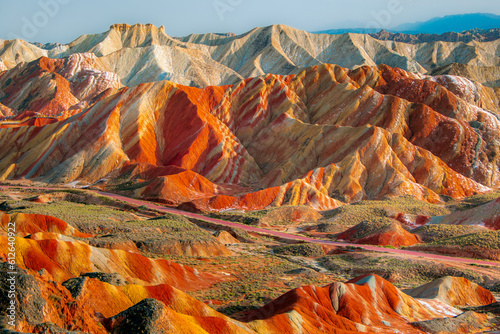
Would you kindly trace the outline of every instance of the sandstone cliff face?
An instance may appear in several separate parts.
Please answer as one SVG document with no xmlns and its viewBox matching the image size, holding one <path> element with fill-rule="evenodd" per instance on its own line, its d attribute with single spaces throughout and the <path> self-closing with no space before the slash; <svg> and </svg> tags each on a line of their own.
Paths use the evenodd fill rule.
<svg viewBox="0 0 500 334">
<path fill-rule="evenodd" d="M 87 274 L 70 279 L 60 284 L 46 271 L 35 272 L 30 270 L 16 269 L 19 277 L 17 314 L 19 318 L 17 329 L 26 332 L 37 332 L 46 327 L 57 329 L 61 332 L 79 330 L 97 333 L 159 332 L 164 333 L 295 333 L 299 332 L 348 334 L 361 332 L 368 333 L 426 333 L 419 330 L 421 322 L 438 319 L 444 322 L 453 320 L 463 312 L 452 306 L 456 299 L 443 301 L 441 297 L 432 294 L 436 285 L 441 293 L 443 283 L 439 280 L 415 289 L 426 296 L 415 298 L 409 296 L 378 276 L 363 276 L 344 283 L 338 282 L 324 287 L 306 286 L 293 290 L 247 315 L 243 321 L 238 321 L 223 315 L 183 292 L 167 284 L 149 285 L 139 285 L 116 281 L 98 273 Z M 469 305 L 484 305 L 494 299 L 489 292 L 481 291 L 467 280 L 447 277 L 448 281 L 453 281 L 453 287 L 474 301 Z M 444 333 L 467 333 L 467 320 L 457 317 L 457 330 Z M 473 314 L 482 323 L 488 318 L 483 315 Z M 0 275 L 5 278 L 7 270 L 2 270 Z M 411 322 L 418 322 L 415 327 Z"/>
<path fill-rule="evenodd" d="M 383 246 L 391 246 L 396 247 L 407 246 L 411 246 L 421 242 L 420 238 L 404 229 L 399 222 L 394 221 L 390 222 L 374 223 L 370 223 L 366 222 L 359 224 L 348 230 L 338 235 L 337 239 L 348 241 L 352 243 L 367 244 Z"/>
<path fill-rule="evenodd" d="M 7 66 L 4 64 L 3 60 L 0 60 L 0 72 L 7 70 Z"/>
<path fill-rule="evenodd" d="M 351 71 L 335 65 L 314 66 L 292 76 L 268 75 L 242 81 L 236 85 L 200 88 L 182 86 L 166 81 L 119 88 L 116 80 L 106 80 L 110 75 L 98 70 L 100 63 L 93 56 L 77 55 L 61 60 L 43 59 L 0 74 L 0 84 L 6 95 L 2 101 L 18 113 L 19 123 L 14 119 L 0 123 L 0 144 L 7 149 L 0 152 L 0 178 L 37 178 L 49 182 L 67 183 L 77 181 L 87 184 L 103 180 L 109 189 L 174 205 L 190 202 L 201 210 L 256 209 L 287 204 L 300 205 L 305 204 L 321 210 L 334 208 L 343 203 L 408 194 L 432 202 L 440 201 L 439 194 L 459 198 L 486 191 L 499 186 L 498 113 L 487 88 L 478 83 L 452 76 L 428 77 L 385 66 L 361 68 Z M 75 80 L 89 71 L 99 74 L 96 79 Z M 25 91 L 37 87 L 37 98 L 27 98 Z M 20 78 L 8 84 L 9 78 L 29 72 L 24 81 Z M 64 110 L 70 110 L 54 116 L 53 110 Z M 42 122 L 43 117 L 54 117 L 48 122 Z"/>
<path fill-rule="evenodd" d="M 216 277 L 176 263 L 161 259 L 154 260 L 132 252 L 91 247 L 85 243 L 91 236 L 82 233 L 62 220 L 52 217 L 40 215 L 15 213 L 10 215 L 1 213 L 0 217 L 1 227 L 0 231 L 1 287 L 3 292 L 8 290 L 8 272 L 16 271 L 16 330 L 37 333 L 46 328 L 53 328 L 55 332 L 82 330 L 93 333 L 108 333 L 105 326 L 111 331 L 114 327 L 118 327 L 119 317 L 113 317 L 147 298 L 154 298 L 158 304 L 165 308 L 165 316 L 169 319 L 168 332 L 181 332 L 185 329 L 192 332 L 229 333 L 253 333 L 243 325 L 217 312 L 203 303 L 189 296 L 176 288 L 190 291 L 209 286 L 218 281 Z M 8 257 L 7 226 L 10 221 L 15 223 L 17 235 L 15 239 L 16 249 L 16 265 L 12 267 L 4 262 Z M 3 314 L 7 314 L 6 309 L 11 303 L 6 294 L 1 297 L 0 307 Z M 142 321 L 150 320 L 145 313 L 141 313 Z M 157 331 L 162 330 L 161 326 L 157 323 Z M 78 242 L 74 237 L 81 238 Z"/>
<path fill-rule="evenodd" d="M 213 34 L 191 35 L 181 38 L 173 38 L 167 35 L 163 27 L 158 28 L 151 25 L 134 25 L 118 24 L 110 27 L 109 31 L 100 34 L 84 35 L 66 45 L 57 45 L 52 48 L 43 48 L 20 40 L 0 41 L 0 67 L 12 68 L 20 63 L 33 61 L 43 56 L 54 58 L 66 57 L 78 53 L 92 53 L 103 63 L 104 70 L 117 73 L 123 85 L 131 86 L 146 82 L 169 80 L 180 84 L 203 87 L 211 85 L 233 84 L 242 79 L 271 73 L 283 75 L 298 73 L 302 68 L 326 63 L 335 64 L 351 69 L 366 65 L 373 66 L 384 64 L 414 72 L 424 73 L 440 67 L 456 63 L 477 66 L 498 66 L 499 39 L 487 39 L 483 42 L 473 40 L 468 42 L 436 41 L 410 44 L 389 40 L 379 40 L 368 35 L 356 34 L 332 35 L 310 33 L 281 25 L 257 28 L 238 36 Z"/>
<path fill-rule="evenodd" d="M 97 100 L 121 87 L 119 79 L 116 74 L 99 70 L 101 67 L 99 62 L 93 54 L 76 54 L 64 59 L 57 59 L 41 58 L 30 63 L 24 63 L 11 70 L 0 74 L 0 96 L 2 103 L 0 110 L 4 117 L 9 116 L 8 120 L 2 123 L 2 127 L 25 125 L 33 125 L 38 126 L 52 123 L 58 120 L 65 119 L 80 112 Z"/>
<path fill-rule="evenodd" d="M 486 305 L 497 302 L 490 292 L 479 286 L 463 278 L 446 276 L 424 285 L 409 291 L 408 294 L 416 298 L 420 298 L 437 299 L 449 305 L 458 307 Z"/>
<path fill-rule="evenodd" d="M 8 231 L 8 226 L 10 222 L 16 226 L 16 231 L 18 236 L 28 236 L 32 234 L 43 233 L 50 233 L 82 238 L 90 237 L 90 234 L 82 233 L 77 229 L 63 221 L 57 218 L 53 217 L 35 214 L 31 214 L 15 213 L 11 215 L 3 213 L 0 213 L 0 227 L 6 234 Z"/>
<path fill-rule="evenodd" d="M 460 311 L 437 299 L 415 299 L 404 293 L 380 277 L 372 275 L 365 275 L 344 283 L 339 282 L 323 287 L 307 286 L 293 290 L 277 299 L 260 309 L 249 314 L 246 320 L 253 320 L 248 324 L 258 332 L 269 332 L 292 333 L 296 332 L 319 333 L 337 333 L 346 334 L 363 332 L 372 333 L 382 332 L 387 333 L 423 333 L 409 324 L 408 322 L 428 320 L 435 318 L 447 317 L 460 314 Z"/>
<path fill-rule="evenodd" d="M 0 215 L 0 287 L 4 292 L 9 289 L 9 272 L 16 271 L 16 306 L 17 323 L 16 330 L 35 333 L 44 331 L 65 332 L 78 330 L 95 333 L 180 333 L 308 333 L 332 333 L 347 334 L 363 332 L 368 333 L 425 333 L 417 328 L 426 328 L 435 324 L 423 323 L 439 317 L 443 322 L 454 321 L 460 330 L 448 333 L 467 333 L 468 320 L 459 318 L 468 315 L 454 306 L 480 306 L 495 302 L 493 295 L 483 288 L 463 278 L 446 277 L 405 293 L 379 276 L 365 275 L 346 282 L 335 282 L 323 287 L 309 285 L 292 290 L 262 307 L 251 311 L 238 320 L 227 317 L 182 291 L 196 291 L 227 279 L 162 259 L 151 259 L 133 252 L 92 247 L 85 243 L 93 236 L 84 234 L 60 219 L 41 215 L 13 213 Z M 9 255 L 7 226 L 10 220 L 17 225 L 16 248 L 16 265 L 12 267 L 5 262 Z M 0 297 L 0 311 L 5 315 L 10 301 L 5 294 Z M 479 323 L 478 329 L 483 328 L 487 316 L 472 313 Z"/>
</svg>

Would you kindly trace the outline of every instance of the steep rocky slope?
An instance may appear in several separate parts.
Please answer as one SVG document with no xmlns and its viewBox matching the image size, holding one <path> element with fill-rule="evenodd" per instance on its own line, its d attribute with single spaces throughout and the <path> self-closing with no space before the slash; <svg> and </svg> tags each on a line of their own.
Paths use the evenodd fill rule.
<svg viewBox="0 0 500 334">
<path fill-rule="evenodd" d="M 119 88 L 105 80 L 103 85 L 79 85 L 70 76 L 93 69 L 99 74 L 100 62 L 92 56 L 72 56 L 61 60 L 42 59 L 2 73 L 0 77 L 0 88 L 9 93 L 1 100 L 20 115 L 31 113 L 51 116 L 53 106 L 62 109 L 69 108 L 69 115 L 59 115 L 47 125 L 9 119 L 0 124 L 0 144 L 7 149 L 0 151 L 0 179 L 27 178 L 59 183 L 78 182 L 88 184 L 101 180 L 111 190 L 175 205 L 189 202 L 201 210 L 256 209 L 287 204 L 310 205 L 317 209 L 332 209 L 343 203 L 408 194 L 432 202 L 440 202 L 440 194 L 459 198 L 499 187 L 498 123 L 495 97 L 489 89 L 476 82 L 453 76 L 424 76 L 385 66 L 361 68 L 351 71 L 335 65 L 324 65 L 308 68 L 296 75 L 284 76 L 270 75 L 245 80 L 234 86 L 207 87 L 203 89 L 183 86 L 166 81 Z M 40 87 L 37 99 L 23 94 L 38 83 Z M 19 73 L 32 73 L 13 82 L 8 81 Z M 50 85 L 43 85 L 44 79 L 56 77 Z"/>
<path fill-rule="evenodd" d="M 61 283 L 68 279 L 85 273 L 99 271 L 110 273 L 117 273 L 132 283 L 151 285 L 164 283 L 173 285 L 184 290 L 194 289 L 200 286 L 213 284 L 217 279 L 208 275 L 203 275 L 190 268 L 163 259 L 153 260 L 136 253 L 119 250 L 114 250 L 92 247 L 84 242 L 65 237 L 62 238 L 49 234 L 42 239 L 33 239 L 17 238 L 16 243 L 18 250 L 16 257 L 16 262 L 22 269 L 29 269 L 37 271 L 43 268 L 53 276 L 55 280 Z M 1 236 L 0 256 L 6 259 L 8 253 L 7 238 Z"/>
<path fill-rule="evenodd" d="M 495 302 L 495 300 L 489 291 L 463 278 L 450 277 L 449 276 L 438 279 L 432 282 L 406 292 L 411 296 L 417 298 L 437 299 L 445 303 L 456 307 L 485 305 L 490 304 Z"/>
<path fill-rule="evenodd" d="M 80 331 L 95 333 L 273 333 L 332 333 L 347 334 L 363 332 L 368 333 L 425 333 L 420 329 L 440 327 L 449 322 L 454 323 L 446 333 L 466 333 L 490 328 L 492 318 L 486 315 L 462 311 L 456 306 L 481 306 L 494 303 L 495 299 L 489 291 L 463 278 L 446 277 L 406 292 L 401 291 L 388 281 L 376 275 L 364 275 L 345 282 L 334 280 L 324 286 L 306 285 L 292 290 L 250 309 L 236 317 L 229 317 L 182 291 L 193 293 L 201 289 L 212 289 L 211 301 L 230 290 L 224 290 L 232 283 L 237 283 L 238 278 L 219 270 L 229 271 L 229 263 L 235 263 L 234 258 L 219 266 L 220 257 L 211 257 L 217 263 L 210 273 L 206 272 L 208 266 L 197 267 L 210 259 L 195 257 L 188 258 L 199 270 L 163 259 L 151 259 L 135 252 L 94 247 L 85 244 L 95 236 L 85 235 L 64 221 L 48 216 L 18 213 L 18 209 L 10 209 L 10 213 L 2 213 L 0 235 L 0 290 L 5 292 L 11 289 L 11 273 L 16 272 L 15 294 L 11 297 L 6 293 L 0 294 L 0 326 L 26 333 L 54 332 L 61 333 L 73 333 Z M 138 224 L 138 230 L 166 227 L 165 216 L 158 219 L 145 219 L 138 222 L 115 222 L 117 235 L 125 235 L 132 224 Z M 16 248 L 14 265 L 6 236 L 13 231 L 6 231 L 9 221 L 16 223 Z M 8 326 L 6 317 L 11 300 L 15 300 L 16 326 Z M 178 228 L 181 235 L 187 231 L 181 217 L 169 217 L 171 229 Z M 104 217 L 96 214 L 95 218 L 103 227 L 98 235 L 109 236 Z M 74 218 L 82 215 L 74 204 Z M 249 248 L 245 248 L 245 259 L 249 256 Z M 247 265 L 239 262 L 240 271 Z M 15 203 L 24 203 L 19 196 Z M 42 208 L 44 203 L 33 206 Z M 266 248 L 260 245 L 259 252 Z M 265 259 L 273 262 L 272 256 Z"/>
<path fill-rule="evenodd" d="M 97 56 L 104 66 L 104 70 L 117 73 L 123 85 L 129 86 L 151 81 L 168 80 L 181 84 L 203 87 L 210 85 L 232 84 L 241 79 L 270 73 L 284 75 L 298 73 L 302 68 L 327 63 L 352 69 L 365 65 L 372 66 L 383 64 L 415 72 L 425 73 L 435 68 L 455 63 L 479 66 L 497 66 L 499 61 L 498 55 L 499 39 L 490 41 L 450 42 L 439 41 L 413 44 L 379 40 L 368 35 L 356 34 L 333 35 L 309 33 L 281 25 L 257 28 L 241 35 L 215 34 L 191 35 L 181 38 L 173 38 L 167 35 L 163 27 L 158 28 L 152 25 L 135 25 L 117 24 L 110 27 L 109 31 L 100 34 L 84 35 L 67 45 L 55 45 L 51 48 L 43 48 L 20 40 L 0 41 L 0 68 L 12 68 L 22 62 L 29 62 L 44 56 L 53 58 L 88 52 Z"/>
<path fill-rule="evenodd" d="M 398 221 L 382 221 L 380 222 L 367 222 L 359 224 L 352 228 L 338 235 L 337 239 L 345 240 L 354 243 L 396 247 L 405 246 L 412 246 L 422 241 L 415 235 L 405 230 Z"/>
<path fill-rule="evenodd" d="M 432 75 L 452 75 L 464 77 L 481 83 L 487 87 L 491 87 L 494 91 L 497 97 L 500 98 L 500 66 L 479 66 L 468 64 L 463 64 L 454 63 L 437 68 L 432 71 Z"/>
<path fill-rule="evenodd" d="M 97 100 L 121 87 L 118 75 L 100 70 L 101 66 L 99 61 L 93 54 L 76 54 L 64 59 L 55 59 L 41 58 L 30 63 L 23 63 L 11 70 L 0 74 L 0 97 L 3 108 L 0 108 L 4 117 L 9 117 L 8 121 L 2 122 L 2 127 L 22 125 L 40 125 L 49 124 L 61 119 L 65 119 L 80 112 L 90 105 L 94 104 Z"/>
<path fill-rule="evenodd" d="M 431 222 L 440 224 L 463 225 L 477 225 L 485 227 L 492 230 L 500 230 L 500 198 L 485 204 L 481 205 L 471 209 L 461 211 L 457 211 L 445 216 L 432 217 Z"/>
<path fill-rule="evenodd" d="M 316 333 L 333 333 L 346 334 L 363 332 L 368 333 L 380 332 L 389 333 L 423 333 L 410 322 L 422 322 L 437 318 L 449 318 L 463 313 L 439 299 L 426 298 L 414 299 L 378 276 L 363 276 L 345 283 L 338 282 L 324 287 L 307 286 L 291 291 L 265 306 L 247 315 L 245 321 L 238 321 L 221 314 L 206 305 L 169 285 L 140 286 L 116 281 L 111 276 L 95 275 L 76 277 L 61 284 L 54 282 L 52 276 L 45 271 L 36 272 L 17 269 L 19 281 L 16 310 L 18 317 L 17 331 L 37 333 L 47 327 L 62 332 L 80 330 L 96 333 L 180 333 L 295 333 L 299 332 Z M 474 290 L 469 288 L 470 281 L 459 288 L 470 297 L 483 300 L 474 304 L 481 306 L 494 298 L 483 293 L 477 296 Z M 487 316 L 469 312 L 482 323 L 477 329 L 482 329 L 487 322 Z M 461 328 L 466 328 L 467 322 L 459 319 L 457 325 Z M 4 278 L 1 287 L 6 288 Z M 1 303 L 2 312 L 6 304 Z M 3 279 L 6 270 L 1 271 Z"/>
<path fill-rule="evenodd" d="M 74 237 L 87 238 L 92 236 L 92 235 L 80 232 L 80 231 L 60 219 L 53 217 L 43 215 L 16 213 L 11 215 L 3 213 L 0 213 L 0 227 L 6 234 L 8 231 L 9 224 L 16 226 L 16 231 L 18 236 L 26 236 L 38 233 L 48 233 L 59 234 Z"/>
<path fill-rule="evenodd" d="M 313 333 L 339 333 L 344 334 L 364 332 L 402 333 L 422 333 L 407 322 L 427 320 L 457 315 L 461 312 L 438 300 L 434 299 L 417 300 L 405 294 L 380 277 L 371 275 L 365 275 L 344 283 L 339 282 L 322 288 L 311 286 L 304 287 L 291 291 L 258 310 L 248 315 L 247 320 L 254 320 L 249 324 L 258 331 L 288 333 L 302 332 Z"/>
</svg>

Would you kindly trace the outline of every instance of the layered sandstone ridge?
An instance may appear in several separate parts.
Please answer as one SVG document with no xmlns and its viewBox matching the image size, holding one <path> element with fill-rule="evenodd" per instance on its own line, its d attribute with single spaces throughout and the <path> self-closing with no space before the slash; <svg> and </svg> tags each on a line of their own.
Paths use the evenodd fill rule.
<svg viewBox="0 0 500 334">
<path fill-rule="evenodd" d="M 447 75 L 431 77 L 381 65 L 377 67 L 365 66 L 353 71 L 334 65 L 318 65 L 289 76 L 267 75 L 241 81 L 236 85 L 200 88 L 188 87 L 165 81 L 120 88 L 116 78 L 102 70 L 102 61 L 88 53 L 58 60 L 44 58 L 0 73 L 0 90 L 4 95 L 1 102 L 16 116 L 0 123 L 0 170 L 0 179 L 28 178 L 53 183 L 79 182 L 85 186 L 99 181 L 111 190 L 173 205 L 188 203 L 201 210 L 260 209 L 271 206 L 307 204 L 321 210 L 334 208 L 344 203 L 409 194 L 424 201 L 439 202 L 442 195 L 458 198 L 488 191 L 499 186 L 498 100 L 491 89 L 471 80 Z"/>
<path fill-rule="evenodd" d="M 292 290 L 262 307 L 248 312 L 238 321 L 218 312 L 180 290 L 194 290 L 211 285 L 221 279 L 191 268 L 162 259 L 150 259 L 135 253 L 90 247 L 85 244 L 86 236 L 80 234 L 82 241 L 73 239 L 79 232 L 63 221 L 52 217 L 39 215 L 3 214 L 0 219 L 4 228 L 0 229 L 0 277 L 0 288 L 8 288 L 8 272 L 15 271 L 18 279 L 16 299 L 17 330 L 35 333 L 50 329 L 55 332 L 82 330 L 94 333 L 140 333 L 144 332 L 179 333 L 328 333 L 350 334 L 355 333 L 424 333 L 413 324 L 438 319 L 443 322 L 457 321 L 461 330 L 447 330 L 442 333 L 468 333 L 467 322 L 455 317 L 465 314 L 455 306 L 483 306 L 497 301 L 489 291 L 463 278 L 446 277 L 416 288 L 406 293 L 379 276 L 365 275 L 346 282 L 335 282 L 323 287 L 309 285 Z M 5 229 L 9 220 L 19 223 L 20 230 L 15 242 L 18 248 L 15 266 L 2 261 L 8 258 L 7 233 Z M 37 240 L 20 236 L 31 232 L 44 234 L 44 238 Z M 487 324 L 487 316 L 469 312 L 482 324 L 481 329 Z M 7 304 L 1 304 L 4 311 Z"/>
<path fill-rule="evenodd" d="M 240 79 L 253 77 L 270 73 L 284 75 L 298 73 L 302 68 L 323 64 L 335 64 L 351 69 L 366 65 L 373 66 L 384 64 L 414 72 L 425 73 L 437 68 L 455 63 L 473 66 L 498 66 L 500 40 L 460 42 L 449 42 L 439 41 L 409 44 L 387 40 L 375 39 L 369 35 L 357 34 L 330 35 L 324 34 L 313 34 L 282 25 L 257 28 L 237 36 L 229 34 L 213 34 L 191 35 L 180 38 L 173 38 L 167 35 L 163 27 L 158 28 L 152 25 L 135 25 L 117 24 L 110 27 L 109 31 L 100 34 L 84 35 L 66 45 L 56 45 L 48 49 L 20 40 L 0 41 L 0 70 L 14 67 L 19 63 L 32 61 L 42 57 L 59 58 L 78 53 L 92 53 L 100 59 L 106 71 L 115 72 L 120 76 L 121 83 L 128 86 L 146 82 L 169 80 L 180 84 L 203 87 L 211 85 L 234 84 Z"/>
<path fill-rule="evenodd" d="M 8 71 L 1 73 L 0 94 L 0 111 L 4 120 L 1 126 L 30 125 L 41 125 L 64 119 L 81 112 L 90 105 L 94 104 L 96 100 L 102 97 L 104 92 L 111 94 L 121 87 L 120 78 L 114 73 L 104 71 L 101 62 L 92 54 L 75 54 L 63 59 L 51 59 L 43 57 L 30 63 L 23 63 Z"/>
</svg>

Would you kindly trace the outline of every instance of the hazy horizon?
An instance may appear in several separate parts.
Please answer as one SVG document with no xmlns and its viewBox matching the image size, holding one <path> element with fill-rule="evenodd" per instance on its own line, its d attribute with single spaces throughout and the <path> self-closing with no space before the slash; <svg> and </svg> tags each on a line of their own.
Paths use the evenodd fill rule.
<svg viewBox="0 0 500 334">
<path fill-rule="evenodd" d="M 157 26 L 165 26 L 166 33 L 172 36 L 184 36 L 194 33 L 243 33 L 256 27 L 277 24 L 285 24 L 301 30 L 312 31 L 345 28 L 362 28 L 371 27 L 388 29 L 402 24 L 423 21 L 448 15 L 475 13 L 488 13 L 499 15 L 500 11 L 497 0 L 478 0 L 473 3 L 463 0 L 438 2 L 427 0 L 416 2 L 412 0 L 393 0 L 381 1 L 365 0 L 349 3 L 331 0 L 312 0 L 307 2 L 298 0 L 283 1 L 245 0 L 194 0 L 181 2 L 153 0 L 145 0 L 140 3 L 128 0 L 124 1 L 110 0 L 105 2 L 93 0 L 82 2 L 74 0 L 42 0 L 30 2 L 26 0 L 2 0 L 2 10 L 0 14 L 0 39 L 21 38 L 31 42 L 47 43 L 51 42 L 68 43 L 83 34 L 99 33 L 108 30 L 109 26 L 116 23 L 151 23 Z M 429 13 L 428 8 L 435 9 Z"/>
</svg>

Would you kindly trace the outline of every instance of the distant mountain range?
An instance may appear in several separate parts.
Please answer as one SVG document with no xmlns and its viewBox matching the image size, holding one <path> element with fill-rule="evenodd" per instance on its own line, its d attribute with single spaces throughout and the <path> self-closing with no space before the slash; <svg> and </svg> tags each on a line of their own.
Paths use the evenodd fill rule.
<svg viewBox="0 0 500 334">
<path fill-rule="evenodd" d="M 415 34 L 395 33 L 383 30 L 379 32 L 368 34 L 372 37 L 379 40 L 388 40 L 412 44 L 439 42 L 459 42 L 468 43 L 473 41 L 486 42 L 494 41 L 500 38 L 500 27 L 486 30 L 476 29 L 465 31 L 460 33 L 454 32 L 448 32 L 441 34 Z"/>
<path fill-rule="evenodd" d="M 367 34 L 372 34 L 380 32 L 380 29 L 370 28 L 341 28 L 337 29 L 332 29 L 317 31 L 311 32 L 317 34 L 322 34 L 339 35 L 348 33 Z"/>
<path fill-rule="evenodd" d="M 373 66 L 384 64 L 413 72 L 428 73 L 440 67 L 456 63 L 477 66 L 497 67 L 499 63 L 498 51 L 500 40 L 471 45 L 462 43 L 447 43 L 445 50 L 440 43 L 416 43 L 410 47 L 405 43 L 379 40 L 392 36 L 372 36 L 355 34 L 333 35 L 318 35 L 281 25 L 258 28 L 237 36 L 214 34 L 192 35 L 176 39 L 166 34 L 164 28 L 150 25 L 128 25 L 117 24 L 101 34 L 83 35 L 68 45 L 36 45 L 20 40 L 0 41 L 0 71 L 13 68 L 23 62 L 31 62 L 41 57 L 62 58 L 75 54 L 90 53 L 95 56 L 99 70 L 117 74 L 121 84 L 130 87 L 141 83 L 167 80 L 184 85 L 201 87 L 234 84 L 244 79 L 267 74 L 289 75 L 299 73 L 303 68 L 324 64 L 335 64 L 351 69 L 366 65 Z M 488 77 L 488 81 L 480 81 L 485 84 L 498 79 Z"/>
<path fill-rule="evenodd" d="M 486 30 L 496 28 L 500 28 L 500 16 L 486 13 L 476 13 L 470 14 L 452 15 L 434 18 L 424 22 L 420 22 L 403 24 L 387 30 L 394 33 L 417 34 L 441 34 L 449 32 L 463 32 L 476 29 Z M 336 34 L 353 33 L 365 33 L 370 34 L 379 32 L 379 29 L 355 28 L 344 28 L 342 29 L 335 29 L 318 31 L 314 33 Z"/>
<path fill-rule="evenodd" d="M 448 32 L 461 32 L 474 29 L 483 29 L 500 28 L 500 16 L 492 14 L 482 13 L 473 13 L 475 14 L 451 15 L 432 19 L 424 22 L 420 22 L 409 24 L 405 24 L 398 26 L 393 29 L 395 32 L 412 33 L 416 34 L 420 33 L 433 34 L 440 34 Z"/>
</svg>

